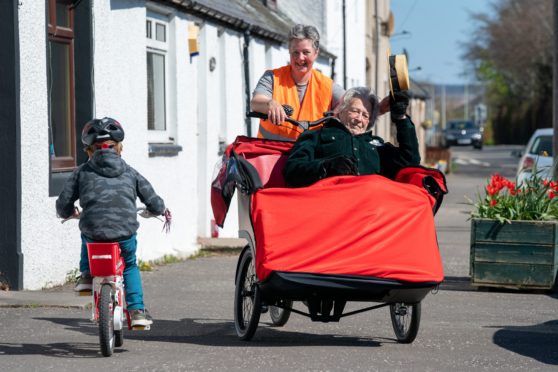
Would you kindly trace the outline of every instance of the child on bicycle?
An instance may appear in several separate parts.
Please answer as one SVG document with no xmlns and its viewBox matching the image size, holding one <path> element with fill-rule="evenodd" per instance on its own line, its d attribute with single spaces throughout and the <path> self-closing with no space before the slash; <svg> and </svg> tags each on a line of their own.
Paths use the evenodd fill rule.
<svg viewBox="0 0 558 372">
<path fill-rule="evenodd" d="M 118 242 L 125 262 L 125 269 L 123 274 L 127 306 L 131 319 L 131 326 L 146 326 L 152 324 L 152 319 L 144 305 L 140 273 L 136 261 L 136 250 L 137 246 L 136 233 L 138 226 L 136 200 L 137 196 L 146 206 L 147 211 L 154 215 L 164 215 L 166 210 L 164 202 L 155 192 L 150 183 L 137 171 L 126 163 L 120 156 L 124 137 L 124 131 L 119 121 L 106 117 L 102 119 L 93 119 L 84 126 L 82 133 L 82 141 L 85 151 L 89 157 L 88 161 L 76 168 L 66 183 L 56 202 L 57 215 L 63 218 L 78 217 L 82 240 L 80 266 L 81 275 L 74 291 L 92 291 L 92 278 L 90 273 L 86 242 Z M 78 198 L 82 210 L 80 214 L 74 203 Z"/>
</svg>

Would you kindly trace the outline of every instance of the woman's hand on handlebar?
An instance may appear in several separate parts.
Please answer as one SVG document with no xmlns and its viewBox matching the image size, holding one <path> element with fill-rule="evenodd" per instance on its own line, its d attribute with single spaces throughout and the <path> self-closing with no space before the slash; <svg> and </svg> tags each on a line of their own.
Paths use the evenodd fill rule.
<svg viewBox="0 0 558 372">
<path fill-rule="evenodd" d="M 287 116 L 283 107 L 280 103 L 273 99 L 271 99 L 268 103 L 268 120 L 270 120 L 273 124 L 278 125 L 282 123 L 286 120 Z"/>
</svg>

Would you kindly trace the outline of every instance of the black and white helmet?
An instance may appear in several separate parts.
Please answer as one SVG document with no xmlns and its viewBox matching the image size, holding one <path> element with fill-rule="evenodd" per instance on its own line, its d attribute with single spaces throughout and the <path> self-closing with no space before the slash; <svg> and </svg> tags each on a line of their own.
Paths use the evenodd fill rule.
<svg viewBox="0 0 558 372">
<path fill-rule="evenodd" d="M 93 119 L 86 123 L 82 131 L 82 143 L 87 146 L 89 146 L 97 142 L 102 142 L 108 140 L 112 140 L 116 142 L 121 142 L 124 138 L 124 131 L 120 123 L 114 119 L 107 117 L 100 119 Z"/>
</svg>

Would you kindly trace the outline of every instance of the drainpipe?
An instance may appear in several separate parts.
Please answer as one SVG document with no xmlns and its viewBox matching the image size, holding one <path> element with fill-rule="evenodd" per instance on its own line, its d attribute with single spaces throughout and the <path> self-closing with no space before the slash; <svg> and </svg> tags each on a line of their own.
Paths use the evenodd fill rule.
<svg viewBox="0 0 558 372">
<path fill-rule="evenodd" d="M 249 26 L 244 32 L 243 58 L 244 75 L 246 107 L 246 113 L 251 112 L 250 106 L 250 100 L 251 102 L 250 94 L 250 78 L 249 55 L 250 33 L 251 26 Z M 245 121 L 246 129 L 246 133 L 248 137 L 252 137 L 251 122 L 251 118 L 246 116 Z"/>
<path fill-rule="evenodd" d="M 380 61 L 379 57 L 380 47 L 379 45 L 380 41 L 380 19 L 378 13 L 378 4 L 379 0 L 375 0 L 375 41 L 374 39 L 375 45 L 375 94 L 378 95 L 379 93 L 379 75 Z"/>
<path fill-rule="evenodd" d="M 346 59 L 346 7 L 345 0 L 343 0 L 342 3 L 342 20 L 343 26 L 342 24 L 343 30 L 343 82 L 343 87 L 346 91 L 347 87 L 347 79 L 346 64 L 347 66 Z"/>
</svg>

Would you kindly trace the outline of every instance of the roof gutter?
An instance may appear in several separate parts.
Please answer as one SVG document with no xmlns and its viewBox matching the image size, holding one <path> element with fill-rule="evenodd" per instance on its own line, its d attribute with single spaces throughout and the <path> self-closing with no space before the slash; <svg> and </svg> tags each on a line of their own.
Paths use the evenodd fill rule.
<svg viewBox="0 0 558 372">
<path fill-rule="evenodd" d="M 246 30 L 250 30 L 250 34 L 276 43 L 282 43 L 286 42 L 286 38 L 284 35 L 273 32 L 256 25 L 251 24 L 241 19 L 219 11 L 193 0 L 153 0 L 153 1 L 169 5 L 171 4 L 178 8 L 183 10 L 190 14 L 206 19 L 210 20 L 218 24 L 244 33 Z"/>
</svg>

